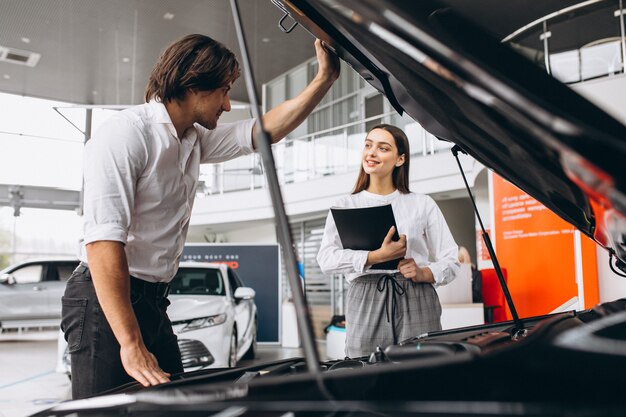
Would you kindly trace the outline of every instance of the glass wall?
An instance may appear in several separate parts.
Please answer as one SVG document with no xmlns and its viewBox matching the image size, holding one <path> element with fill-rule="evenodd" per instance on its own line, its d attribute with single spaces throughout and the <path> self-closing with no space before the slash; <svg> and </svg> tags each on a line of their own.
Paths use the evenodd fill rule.
<svg viewBox="0 0 626 417">
<path fill-rule="evenodd" d="M 3 111 L 0 123 L 0 184 L 18 187 L 46 187 L 51 194 L 54 189 L 78 191 L 82 189 L 83 153 L 88 108 L 71 103 L 0 93 L 0 106 Z M 37 256 L 57 256 L 70 257 L 75 256 L 82 231 L 82 218 L 78 211 L 21 207 L 17 217 L 15 208 L 10 205 L 0 208 L 0 270 L 13 263 Z M 91 112 L 91 130 L 96 131 L 103 121 L 116 110 L 94 108 Z"/>
<path fill-rule="evenodd" d="M 626 51 L 624 36 L 624 11 L 619 0 L 607 0 L 599 2 L 587 4 L 582 7 L 571 9 L 566 13 L 558 13 L 531 27 L 509 40 L 509 44 L 564 83 L 574 83 L 601 77 L 624 73 L 624 55 Z"/>
<path fill-rule="evenodd" d="M 336 314 L 343 314 L 345 295 L 347 288 L 343 275 L 325 276 L 320 269 L 316 259 L 321 242 L 326 219 L 324 217 L 291 224 L 292 237 L 298 258 L 303 267 L 304 274 L 303 279 L 305 290 L 305 294 L 311 313 L 315 336 L 318 340 L 325 337 L 323 330 L 329 323 L 332 316 Z M 282 277 L 283 301 L 291 298 L 291 292 L 287 278 L 286 272 L 283 265 Z"/>
<path fill-rule="evenodd" d="M 377 123 L 389 123 L 404 128 L 409 138 L 412 154 L 421 155 L 447 150 L 450 146 L 446 143 L 437 140 L 409 117 L 396 113 L 385 97 L 368 84 L 349 66 L 342 62 L 341 75 L 310 116 L 284 140 L 272 147 L 279 181 L 283 184 L 302 182 L 324 176 L 358 170 L 365 132 Z M 265 187 L 266 183 L 259 155 L 251 155 L 213 166 L 201 167 L 199 196 Z M 287 99 L 295 97 L 314 77 L 317 72 L 317 61 L 313 59 L 263 85 L 263 108 L 266 112 Z"/>
</svg>

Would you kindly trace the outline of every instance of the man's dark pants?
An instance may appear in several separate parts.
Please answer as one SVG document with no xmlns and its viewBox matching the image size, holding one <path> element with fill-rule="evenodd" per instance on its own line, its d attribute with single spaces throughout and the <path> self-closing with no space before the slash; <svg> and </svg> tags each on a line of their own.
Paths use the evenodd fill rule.
<svg viewBox="0 0 626 417">
<path fill-rule="evenodd" d="M 87 398 L 135 380 L 126 373 L 121 363 L 120 347 L 106 319 L 97 299 L 89 270 L 86 265 L 81 264 L 73 273 L 68 282 L 62 302 L 62 315 L 61 328 L 65 334 L 71 356 L 72 394 L 73 399 Z M 173 374 L 183 372 L 180 353 L 175 335 L 166 312 L 169 301 L 162 285 L 153 284 L 131 277 L 131 302 L 140 327 L 143 340 L 148 350 L 156 356 L 159 366 L 166 372 Z"/>
</svg>

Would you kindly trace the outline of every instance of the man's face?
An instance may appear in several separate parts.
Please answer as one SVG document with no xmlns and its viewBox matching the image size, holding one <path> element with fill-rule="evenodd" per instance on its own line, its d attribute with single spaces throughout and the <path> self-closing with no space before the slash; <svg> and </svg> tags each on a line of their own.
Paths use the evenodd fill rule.
<svg viewBox="0 0 626 417">
<path fill-rule="evenodd" d="M 189 93 L 193 101 L 192 111 L 194 122 L 199 124 L 208 129 L 216 129 L 218 119 L 223 111 L 227 112 L 231 110 L 230 100 L 229 96 L 230 86 L 226 86 L 210 91 L 193 91 Z"/>
</svg>

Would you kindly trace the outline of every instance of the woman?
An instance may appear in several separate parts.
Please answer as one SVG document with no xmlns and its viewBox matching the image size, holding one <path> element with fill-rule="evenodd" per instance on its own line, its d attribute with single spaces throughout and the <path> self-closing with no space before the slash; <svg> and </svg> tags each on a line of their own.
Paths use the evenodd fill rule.
<svg viewBox="0 0 626 417">
<path fill-rule="evenodd" d="M 390 229 L 380 248 L 370 251 L 343 249 L 332 215 L 329 213 L 317 260 L 324 274 L 344 274 L 350 283 L 346 305 L 346 355 L 352 357 L 368 355 L 374 350 L 423 333 L 441 329 L 441 307 L 434 286 L 447 284 L 454 279 L 460 267 L 458 261 L 458 248 L 438 207 L 430 197 L 409 191 L 409 169 L 410 155 L 408 139 L 403 131 L 395 126 L 380 124 L 371 129 L 365 140 L 360 171 L 353 193 L 338 200 L 333 206 L 344 208 L 370 207 L 391 204 L 400 236 L 399 241 L 393 241 L 394 227 Z M 396 271 L 369 270 L 372 265 L 403 257 Z"/>
</svg>

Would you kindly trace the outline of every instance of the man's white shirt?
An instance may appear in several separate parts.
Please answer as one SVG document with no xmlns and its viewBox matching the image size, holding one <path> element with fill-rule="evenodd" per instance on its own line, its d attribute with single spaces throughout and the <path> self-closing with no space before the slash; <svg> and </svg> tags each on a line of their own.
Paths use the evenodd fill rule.
<svg viewBox="0 0 626 417">
<path fill-rule="evenodd" d="M 161 102 L 152 101 L 123 111 L 109 118 L 86 144 L 84 155 L 84 237 L 79 256 L 86 263 L 85 244 L 97 241 L 118 241 L 124 243 L 131 276 L 153 282 L 168 282 L 175 275 L 182 253 L 192 211 L 201 163 L 223 162 L 254 151 L 251 138 L 255 119 L 219 125 L 212 131 L 196 124 L 179 139 L 165 107 Z"/>
</svg>

